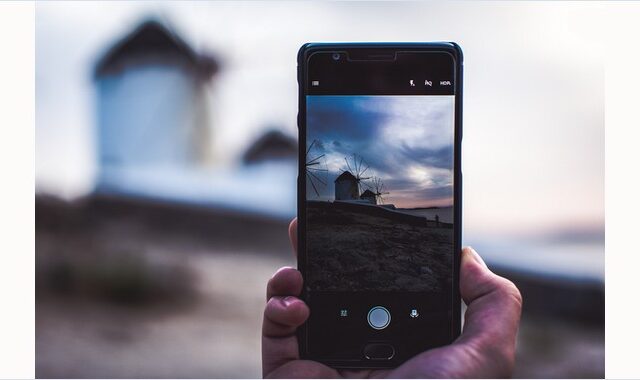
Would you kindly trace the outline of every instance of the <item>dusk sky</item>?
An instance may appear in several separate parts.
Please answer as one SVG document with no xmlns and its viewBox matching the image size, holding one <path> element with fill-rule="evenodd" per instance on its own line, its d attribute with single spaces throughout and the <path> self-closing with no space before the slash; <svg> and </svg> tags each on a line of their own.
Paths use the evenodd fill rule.
<svg viewBox="0 0 640 380">
<path fill-rule="evenodd" d="M 453 201 L 453 146 L 454 96 L 307 96 L 307 146 L 317 140 L 309 154 L 311 158 L 322 154 L 326 154 L 327 186 L 318 186 L 319 198 L 308 185 L 307 196 L 311 199 L 333 200 L 334 192 L 333 182 L 346 166 L 345 157 L 360 156 L 370 168 L 364 173 L 365 177 L 376 176 L 380 178 L 389 194 L 385 196 L 385 202 L 400 208 L 450 206 Z"/>
</svg>

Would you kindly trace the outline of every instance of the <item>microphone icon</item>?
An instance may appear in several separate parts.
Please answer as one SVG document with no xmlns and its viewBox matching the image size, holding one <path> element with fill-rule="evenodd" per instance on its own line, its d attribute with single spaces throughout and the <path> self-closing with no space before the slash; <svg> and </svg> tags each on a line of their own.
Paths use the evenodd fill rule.
<svg viewBox="0 0 640 380">
<path fill-rule="evenodd" d="M 411 318 L 417 318 L 419 315 L 418 311 L 416 309 L 412 309 L 410 315 Z"/>
</svg>

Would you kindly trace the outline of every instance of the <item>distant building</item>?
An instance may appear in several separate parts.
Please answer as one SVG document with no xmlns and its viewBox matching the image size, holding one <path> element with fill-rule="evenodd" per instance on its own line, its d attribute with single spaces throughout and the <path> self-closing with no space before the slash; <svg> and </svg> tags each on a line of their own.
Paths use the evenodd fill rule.
<svg viewBox="0 0 640 380">
<path fill-rule="evenodd" d="M 335 200 L 359 200 L 358 182 L 356 177 L 352 173 L 348 171 L 344 171 L 340 176 L 338 176 L 334 182 L 335 188 Z"/>
<path fill-rule="evenodd" d="M 297 141 L 295 138 L 285 134 L 279 130 L 271 129 L 264 134 L 251 144 L 243 156 L 243 162 L 246 164 L 254 164 L 269 161 L 286 161 L 284 160 L 296 161 L 298 153 L 297 148 Z"/>
<path fill-rule="evenodd" d="M 98 92 L 97 107 L 98 188 L 117 186 L 123 170 L 128 173 L 156 168 L 178 168 L 202 166 L 207 163 L 211 156 L 208 119 L 208 109 L 205 86 L 218 69 L 218 64 L 214 58 L 196 53 L 179 37 L 157 21 L 148 21 L 143 23 L 109 49 L 96 64 L 94 76 Z"/>
<path fill-rule="evenodd" d="M 377 205 L 376 195 L 375 193 L 368 189 L 367 189 L 360 195 L 360 199 L 368 202 L 375 205 L 376 203 Z"/>
</svg>

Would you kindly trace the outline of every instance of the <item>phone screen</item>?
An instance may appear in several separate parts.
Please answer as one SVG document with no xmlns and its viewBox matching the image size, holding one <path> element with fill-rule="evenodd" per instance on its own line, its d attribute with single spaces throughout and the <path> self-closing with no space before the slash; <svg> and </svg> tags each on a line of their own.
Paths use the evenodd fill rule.
<svg viewBox="0 0 640 380">
<path fill-rule="evenodd" d="M 305 99 L 305 198 L 304 205 L 305 293 L 311 312 L 306 334 L 308 354 L 317 359 L 348 361 L 376 360 L 391 361 L 404 360 L 428 348 L 448 344 L 452 339 L 452 310 L 454 306 L 455 196 L 455 62 L 449 54 L 442 52 L 391 52 L 382 59 L 355 59 L 356 54 L 346 51 L 316 53 L 309 58 Z"/>
</svg>

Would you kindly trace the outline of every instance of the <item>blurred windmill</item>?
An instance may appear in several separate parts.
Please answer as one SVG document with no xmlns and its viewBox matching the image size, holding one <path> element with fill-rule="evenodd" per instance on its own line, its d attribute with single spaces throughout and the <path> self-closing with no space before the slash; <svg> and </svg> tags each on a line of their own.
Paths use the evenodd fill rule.
<svg viewBox="0 0 640 380">
<path fill-rule="evenodd" d="M 308 183 L 310 183 L 317 197 L 320 196 L 319 187 L 327 185 L 327 178 L 328 168 L 327 168 L 325 155 L 322 151 L 321 143 L 317 140 L 314 139 L 307 149 L 306 153 L 305 164 L 306 176 Z"/>
<path fill-rule="evenodd" d="M 376 204 L 384 204 L 384 200 L 383 195 L 385 195 L 389 194 L 389 192 L 384 190 L 386 190 L 382 181 L 379 177 L 378 177 L 373 176 L 371 180 L 371 184 L 372 185 L 368 186 L 375 196 Z"/>
</svg>

